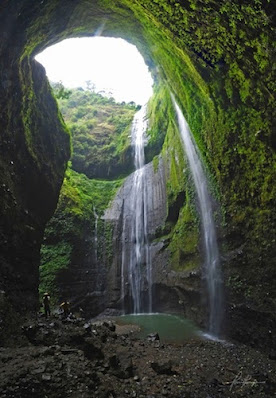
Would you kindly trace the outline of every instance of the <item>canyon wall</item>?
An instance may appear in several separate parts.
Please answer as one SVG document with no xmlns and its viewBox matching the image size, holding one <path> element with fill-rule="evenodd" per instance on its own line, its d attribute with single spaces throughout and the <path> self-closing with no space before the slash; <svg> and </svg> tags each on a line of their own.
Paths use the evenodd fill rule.
<svg viewBox="0 0 276 398">
<path fill-rule="evenodd" d="M 213 189 L 221 205 L 222 228 L 220 235 L 224 264 L 225 283 L 227 288 L 228 335 L 259 346 L 267 345 L 275 331 L 275 278 L 275 134 L 273 130 L 275 115 L 275 80 L 273 76 L 273 37 L 275 30 L 272 22 L 275 14 L 272 3 L 256 1 L 249 4 L 241 4 L 237 1 L 214 2 L 197 0 L 181 1 L 105 1 L 53 1 L 35 2 L 28 0 L 13 2 L 5 0 L 0 5 L 0 29 L 2 39 L 0 45 L 0 109 L 1 224 L 0 229 L 1 261 L 1 290 L 5 296 L 19 311 L 35 309 L 37 302 L 39 250 L 45 224 L 54 211 L 70 151 L 69 137 L 47 83 L 44 70 L 33 60 L 33 56 L 47 46 L 67 37 L 93 35 L 100 27 L 103 35 L 125 38 L 137 45 L 154 75 L 164 82 L 177 97 L 196 140 L 213 184 Z M 177 248 L 177 237 L 174 238 L 173 259 L 176 265 L 183 255 Z M 186 214 L 180 213 L 179 227 L 185 224 Z M 171 206 L 178 196 L 172 190 Z M 158 138 L 153 135 L 153 141 L 158 142 Z"/>
</svg>

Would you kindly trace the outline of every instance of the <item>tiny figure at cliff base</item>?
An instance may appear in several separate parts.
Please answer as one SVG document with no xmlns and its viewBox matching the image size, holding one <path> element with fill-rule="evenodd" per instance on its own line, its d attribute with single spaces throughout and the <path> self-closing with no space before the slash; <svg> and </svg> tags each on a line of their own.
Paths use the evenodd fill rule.
<svg viewBox="0 0 276 398">
<path fill-rule="evenodd" d="M 51 315 L 50 306 L 50 296 L 46 291 L 43 296 L 43 304 L 45 316 L 46 318 Z"/>
<path fill-rule="evenodd" d="M 65 301 L 60 304 L 60 308 L 63 312 L 63 316 L 66 318 L 67 318 L 70 312 L 70 304 L 69 302 L 65 300 Z"/>
</svg>

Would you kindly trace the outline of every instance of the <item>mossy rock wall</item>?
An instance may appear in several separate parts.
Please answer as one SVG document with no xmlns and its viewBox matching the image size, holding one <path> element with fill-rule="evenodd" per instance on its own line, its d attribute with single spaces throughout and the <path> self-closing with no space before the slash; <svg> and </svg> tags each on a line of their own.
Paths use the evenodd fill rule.
<svg viewBox="0 0 276 398">
<path fill-rule="evenodd" d="M 106 280 L 108 271 L 111 266 L 113 256 L 112 225 L 106 224 L 102 218 L 104 211 L 124 180 L 94 180 L 69 168 L 66 172 L 56 211 L 46 226 L 43 244 L 41 250 L 40 283 L 39 289 L 41 298 L 45 291 L 50 292 L 52 305 L 56 306 L 65 299 L 70 300 L 72 310 L 78 310 L 80 306 L 88 316 L 97 315 L 104 310 L 108 298 L 106 294 Z"/>
<path fill-rule="evenodd" d="M 31 57 L 48 45 L 67 37 L 94 34 L 101 25 L 104 35 L 125 38 L 137 45 L 155 75 L 160 77 L 174 93 L 184 112 L 199 147 L 221 203 L 224 215 L 226 246 L 226 277 L 229 282 L 229 300 L 253 311 L 266 312 L 274 328 L 275 298 L 275 197 L 275 137 L 273 131 L 275 80 L 273 76 L 272 58 L 274 29 L 272 22 L 274 14 L 272 2 L 256 0 L 243 4 L 237 1 L 169 0 L 118 1 L 98 0 L 33 2 L 28 0 L 13 2 L 4 1 L 1 5 L 0 27 L 2 39 L 0 45 L 1 65 L 1 190 L 1 218 L 2 288 L 12 297 L 11 291 L 21 291 L 23 297 L 36 297 L 38 255 L 43 225 L 53 212 L 66 162 L 69 156 L 69 141 L 40 68 L 35 66 Z M 43 88 L 38 96 L 40 76 L 44 80 Z M 47 121 L 47 136 L 44 126 L 47 112 L 51 115 Z M 247 331 L 253 321 L 248 318 Z M 47 109 L 46 102 L 54 104 Z M 242 315 L 238 320 L 243 323 Z"/>
<path fill-rule="evenodd" d="M 148 134 L 149 138 L 145 151 L 148 158 L 158 153 L 153 159 L 153 164 L 154 170 L 158 170 L 161 159 L 165 171 L 164 178 L 164 184 L 166 184 L 167 206 L 167 215 L 165 224 L 160 226 L 156 233 L 159 239 L 166 239 L 170 253 L 172 269 L 180 272 L 194 269 L 199 267 L 201 263 L 200 258 L 200 241 L 199 222 L 197 212 L 196 196 L 189 168 L 177 124 L 176 117 L 169 89 L 166 85 L 160 83 L 156 85 L 155 92 L 148 105 L 149 127 Z"/>
<path fill-rule="evenodd" d="M 20 51 L 18 47 L 14 48 L 11 42 L 6 43 L 8 48 L 3 48 L 2 42 L 0 67 L 2 75 L 0 88 L 1 126 L 0 160 L 1 184 L 0 204 L 1 212 L 0 234 L 1 256 L 1 278 L 0 287 L 11 300 L 17 311 L 37 309 L 38 287 L 38 268 L 40 247 L 45 225 L 55 209 L 67 161 L 70 155 L 70 141 L 69 134 L 63 122 L 52 94 L 42 66 L 31 60 L 20 60 Z"/>
</svg>

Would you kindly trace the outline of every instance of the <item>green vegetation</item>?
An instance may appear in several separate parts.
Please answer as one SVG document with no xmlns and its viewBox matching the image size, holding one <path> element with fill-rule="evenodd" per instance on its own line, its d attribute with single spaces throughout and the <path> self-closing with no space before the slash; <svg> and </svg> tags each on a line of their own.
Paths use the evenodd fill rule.
<svg viewBox="0 0 276 398">
<path fill-rule="evenodd" d="M 73 151 L 72 162 L 72 168 L 77 171 L 85 174 L 90 178 L 108 178 L 113 179 L 119 176 L 126 176 L 133 169 L 133 162 L 131 156 L 131 142 L 130 138 L 131 128 L 131 124 L 137 107 L 133 102 L 128 104 L 122 103 L 116 103 L 113 98 L 109 98 L 97 93 L 90 89 L 85 90 L 81 88 L 73 89 L 69 92 L 65 90 L 59 84 L 54 87 L 54 93 L 59 97 L 58 102 L 65 121 L 71 132 L 72 136 Z"/>
<path fill-rule="evenodd" d="M 219 198 L 221 203 L 228 246 L 228 250 L 244 244 L 243 255 L 225 271 L 233 274 L 235 266 L 242 280 L 247 280 L 247 286 L 242 286 L 243 292 L 254 291 L 254 300 L 257 307 L 263 300 L 263 291 L 273 291 L 266 281 L 265 274 L 275 275 L 275 243 L 271 241 L 276 232 L 275 219 L 275 200 L 276 196 L 274 180 L 276 171 L 275 140 L 272 123 L 275 118 L 275 85 L 273 61 L 274 44 L 272 31 L 273 3 L 256 0 L 246 4 L 229 0 L 215 4 L 212 0 L 191 0 L 184 2 L 177 0 L 143 1 L 131 3 L 127 0 L 123 2 L 129 6 L 144 27 L 146 40 L 152 50 L 152 55 L 163 79 L 174 93 L 184 113 L 199 148 L 207 170 L 213 184 L 213 190 Z"/>
<path fill-rule="evenodd" d="M 69 168 L 66 173 L 60 196 L 58 208 L 67 214 L 79 217 L 79 219 L 84 220 L 93 216 L 93 207 L 97 209 L 98 216 L 101 216 L 118 189 L 122 185 L 123 179 L 114 180 L 114 181 L 90 179 L 83 174 L 77 172 Z"/>
<path fill-rule="evenodd" d="M 166 129 L 166 133 L 162 149 L 161 155 L 165 164 L 167 185 L 167 198 L 168 214 L 164 231 L 171 256 L 171 262 L 172 268 L 176 271 L 190 270 L 200 266 L 199 247 L 199 222 L 195 206 L 195 200 L 194 187 L 191 181 L 190 173 L 185 155 L 183 149 L 180 136 L 176 122 L 176 117 L 169 91 L 165 86 L 162 90 L 163 95 L 162 108 L 160 107 L 151 115 L 153 122 L 153 127 L 150 131 L 158 131 L 159 125 Z M 157 100 L 153 98 L 151 103 L 158 103 L 158 95 Z M 154 165 L 157 161 L 158 157 L 154 158 Z M 162 109 L 166 109 L 165 113 Z"/>
<path fill-rule="evenodd" d="M 104 223 L 100 218 L 123 181 L 121 177 L 126 175 L 133 169 L 133 161 L 131 155 L 131 145 L 130 134 L 132 119 L 137 108 L 135 104 L 115 103 L 114 98 L 108 98 L 94 91 L 89 83 L 86 90 L 81 88 L 68 90 L 60 83 L 53 83 L 52 88 L 67 126 L 72 133 L 72 158 L 66 173 L 60 195 L 57 210 L 46 226 L 44 243 L 41 249 L 40 284 L 40 294 L 47 290 L 51 292 L 53 304 L 58 303 L 59 295 L 58 280 L 69 267 L 78 255 L 81 259 L 81 254 L 77 254 L 87 235 L 93 235 L 96 211 L 99 234 L 102 238 L 99 242 L 98 260 L 110 264 L 112 257 L 112 226 Z"/>
<path fill-rule="evenodd" d="M 99 259 L 101 260 L 103 251 L 108 254 L 107 263 L 110 262 L 112 243 L 112 230 L 111 226 L 104 227 L 104 222 L 100 218 L 123 181 L 123 180 L 108 181 L 96 180 L 90 179 L 83 174 L 78 173 L 69 168 L 66 173 L 59 200 L 57 209 L 54 215 L 48 223 L 45 232 L 44 243 L 41 248 L 40 285 L 40 294 L 46 291 L 50 292 L 53 299 L 52 301 L 55 305 L 59 299 L 58 279 L 62 271 L 67 269 L 71 264 L 73 259 L 78 251 L 78 248 L 86 238 L 89 233 L 93 234 L 95 223 L 95 212 L 97 212 L 99 233 L 104 236 L 104 243 L 99 249 Z"/>
<path fill-rule="evenodd" d="M 167 133 L 170 122 L 170 116 L 172 116 L 172 111 L 171 107 L 170 94 L 168 89 L 166 85 L 159 83 L 154 86 L 154 92 L 148 104 L 149 129 L 148 130 L 148 140 L 147 145 L 145 149 L 145 154 L 146 162 L 151 161 L 154 157 L 160 153 Z"/>
<path fill-rule="evenodd" d="M 42 245 L 41 250 L 40 280 L 39 291 L 40 297 L 42 298 L 44 292 L 51 292 L 51 301 L 53 305 L 58 304 L 59 292 L 57 284 L 57 280 L 59 272 L 63 269 L 66 269 L 70 263 L 70 259 L 72 248 L 69 242 L 61 241 L 54 244 L 46 244 Z"/>
<path fill-rule="evenodd" d="M 97 29 L 104 16 L 108 15 L 105 26 L 105 35 L 126 37 L 135 43 L 156 75 L 175 95 L 185 115 L 199 148 L 208 173 L 212 177 L 213 189 L 221 203 L 228 250 L 242 246 L 244 250 L 240 260 L 229 266 L 238 268 L 238 273 L 247 275 L 245 280 L 254 287 L 260 282 L 260 291 L 255 297 L 255 304 L 263 302 L 262 289 L 272 292 L 276 290 L 265 284 L 265 273 L 275 276 L 275 243 L 272 238 L 275 234 L 275 146 L 275 136 L 273 132 L 273 121 L 275 117 L 275 84 L 273 60 L 275 29 L 273 25 L 274 7 L 271 1 L 252 0 L 243 4 L 237 0 L 229 0 L 218 2 L 211 0 L 176 0 L 142 1 L 121 0 L 114 2 L 107 0 L 95 1 L 92 6 L 90 0 L 83 0 L 63 11 L 65 30 L 56 33 L 58 39 L 75 35 L 80 36 Z M 52 32 L 56 32 L 58 1 L 52 1 L 43 6 L 43 13 L 39 14 L 38 7 L 34 9 L 38 16 L 26 33 L 27 41 L 23 56 L 29 56 L 39 44 L 53 41 Z M 27 107 L 35 106 L 28 91 L 29 81 L 23 75 L 22 86 L 25 93 L 22 116 L 26 115 L 24 122 L 25 134 L 32 150 L 32 124 L 33 116 Z M 164 140 L 157 132 L 163 132 L 162 125 L 155 129 L 156 121 L 151 125 L 151 135 L 147 152 L 147 160 L 156 156 Z M 169 199 L 172 204 L 178 196 L 178 168 L 177 162 L 170 167 Z M 166 115 L 165 125 L 172 130 L 171 117 L 162 100 L 161 106 Z M 117 151 L 109 150 L 103 154 L 106 160 L 112 160 Z M 158 112 L 160 107 L 155 105 L 153 98 L 152 108 Z M 81 157 L 79 164 L 87 166 Z M 125 140 L 122 147 L 128 150 Z M 80 156 L 82 144 L 80 139 Z"/>
<path fill-rule="evenodd" d="M 52 82 L 51 85 L 54 92 L 55 98 L 58 99 L 68 99 L 72 93 L 72 90 L 66 89 L 62 83 L 61 81 L 59 82 Z"/>
<path fill-rule="evenodd" d="M 53 183 L 56 179 L 61 180 L 65 170 L 68 157 L 70 156 L 70 134 L 68 129 L 64 122 L 56 103 L 55 99 L 51 96 L 51 88 L 47 79 L 44 75 L 41 75 L 41 67 L 37 65 L 34 66 L 30 60 L 23 59 L 20 65 L 19 72 L 19 77 L 20 83 L 23 88 L 22 92 L 23 94 L 20 103 L 20 109 L 16 109 L 20 114 L 22 121 L 23 132 L 25 137 L 26 148 L 34 164 L 40 169 L 45 161 L 50 156 L 57 155 L 52 158 L 53 163 L 62 161 L 61 171 L 60 166 L 51 168 Z M 54 140 L 48 140 L 48 136 L 51 129 L 57 131 L 58 133 Z M 40 152 L 43 147 L 44 152 Z"/>
<path fill-rule="evenodd" d="M 177 127 L 176 123 L 171 118 L 168 128 L 167 134 L 162 152 L 162 154 L 166 162 L 169 166 L 169 173 L 167 181 L 167 186 L 168 206 L 172 205 L 175 201 L 180 193 L 187 189 L 186 183 L 187 179 L 187 171 L 188 173 L 187 164 L 184 155 L 180 136 Z M 171 117 L 175 117 L 173 113 Z M 186 170 L 186 176 L 184 171 Z"/>
<path fill-rule="evenodd" d="M 172 263 L 173 269 L 177 271 L 181 271 L 185 270 L 189 271 L 198 267 L 202 264 L 202 259 L 199 254 L 199 228 L 197 220 L 197 216 L 194 208 L 191 204 L 187 202 L 185 206 L 181 209 L 179 217 L 175 226 L 172 231 L 171 241 L 169 245 L 169 249 L 172 254 Z"/>
</svg>

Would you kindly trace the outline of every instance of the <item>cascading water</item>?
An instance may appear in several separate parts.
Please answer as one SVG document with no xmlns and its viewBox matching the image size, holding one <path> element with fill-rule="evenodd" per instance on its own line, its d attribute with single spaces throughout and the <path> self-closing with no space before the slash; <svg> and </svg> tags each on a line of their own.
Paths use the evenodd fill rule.
<svg viewBox="0 0 276 398">
<path fill-rule="evenodd" d="M 172 95 L 172 100 L 176 111 L 178 123 L 183 145 L 191 171 L 195 186 L 199 202 L 202 227 L 204 242 L 205 255 L 204 278 L 206 278 L 209 298 L 209 333 L 217 338 L 220 334 L 222 318 L 222 279 L 221 275 L 219 253 L 213 216 L 211 198 L 208 189 L 207 181 L 194 141 L 192 140 L 190 130 L 182 112 Z"/>
<path fill-rule="evenodd" d="M 151 257 L 148 236 L 147 209 L 147 187 L 145 182 L 144 153 L 145 134 L 147 129 L 146 110 L 147 108 L 145 104 L 135 115 L 132 127 L 132 140 L 135 152 L 135 171 L 133 175 L 133 183 L 131 191 L 127 199 L 128 203 L 124 206 L 129 208 L 128 218 L 124 217 L 122 236 L 122 254 L 121 277 L 121 300 L 125 295 L 125 288 L 126 278 L 128 278 L 128 282 L 133 303 L 133 313 L 152 312 L 152 270 Z M 145 301 L 141 294 L 145 289 L 145 278 L 147 282 L 148 297 L 147 300 L 147 309 L 145 309 Z M 126 248 L 125 241 L 129 233 L 130 237 L 130 247 Z"/>
<path fill-rule="evenodd" d="M 94 244 L 95 260 L 97 263 L 98 251 L 98 219 L 99 217 L 96 211 L 96 209 L 93 205 L 93 212 L 95 221 L 94 230 Z"/>
</svg>

